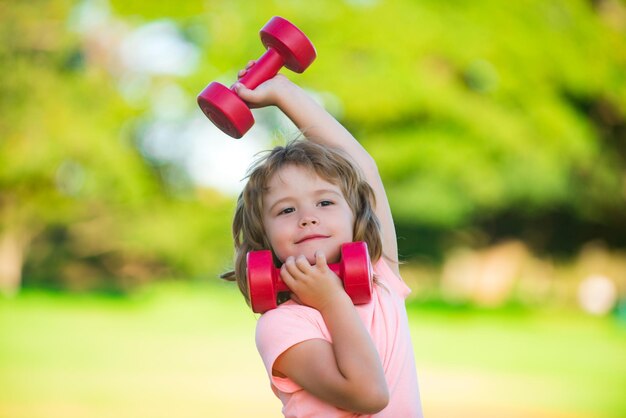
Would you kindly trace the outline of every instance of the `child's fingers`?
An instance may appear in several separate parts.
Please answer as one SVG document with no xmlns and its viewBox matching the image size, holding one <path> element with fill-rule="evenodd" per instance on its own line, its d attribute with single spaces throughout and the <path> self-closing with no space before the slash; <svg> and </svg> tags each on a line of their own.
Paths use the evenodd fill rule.
<svg viewBox="0 0 626 418">
<path fill-rule="evenodd" d="M 284 282 L 291 290 L 295 282 L 295 279 L 290 272 L 288 268 L 288 263 L 290 262 L 289 257 L 281 267 L 280 270 L 280 276 L 283 282 Z"/>
<path fill-rule="evenodd" d="M 239 70 L 237 74 L 237 78 L 240 79 L 246 75 L 248 71 L 255 63 L 255 61 L 249 61 L 244 69 Z"/>
<path fill-rule="evenodd" d="M 301 255 L 296 258 L 295 263 L 299 270 L 303 273 L 307 273 L 309 272 L 311 268 L 311 264 L 309 263 L 307 259 L 304 255 Z"/>
<path fill-rule="evenodd" d="M 285 272 L 289 274 L 289 278 L 293 281 L 301 280 L 301 279 L 305 278 L 305 275 L 297 264 L 295 257 L 289 256 L 286 260 L 281 269 L 285 269 Z M 286 282 L 286 284 L 290 284 Z"/>
<path fill-rule="evenodd" d="M 300 305 L 304 305 L 304 304 L 296 294 L 292 292 L 290 295 L 290 298 Z"/>
<path fill-rule="evenodd" d="M 246 86 L 239 82 L 235 83 L 234 88 L 239 97 L 245 101 L 252 101 L 254 98 L 254 94 L 253 90 L 248 89 Z"/>
<path fill-rule="evenodd" d="M 249 60 L 244 69 L 239 70 L 237 74 L 237 78 L 239 79 L 243 77 L 254 64 L 255 66 L 256 61 L 254 60 Z"/>
<path fill-rule="evenodd" d="M 325 254 L 320 250 L 319 250 L 315 252 L 316 265 L 318 268 L 323 270 L 327 268 L 328 267 L 326 257 L 325 259 Z"/>
</svg>

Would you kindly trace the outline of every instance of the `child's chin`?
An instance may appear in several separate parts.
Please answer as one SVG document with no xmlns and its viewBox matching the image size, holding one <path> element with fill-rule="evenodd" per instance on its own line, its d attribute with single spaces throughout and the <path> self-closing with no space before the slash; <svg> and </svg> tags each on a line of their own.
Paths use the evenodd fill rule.
<svg viewBox="0 0 626 418">
<path fill-rule="evenodd" d="M 329 264 L 334 264 L 340 262 L 340 256 L 338 251 L 337 255 L 331 254 L 331 258 L 330 259 L 327 254 L 326 258 L 326 263 Z M 307 259 L 307 260 L 311 265 L 315 265 L 316 263 L 315 251 L 311 251 L 313 252 L 308 252 L 304 253 L 304 255 Z"/>
<path fill-rule="evenodd" d="M 305 251 L 305 255 L 310 264 L 316 264 L 316 259 L 315 255 L 317 251 L 321 251 L 324 254 L 327 264 L 333 264 L 339 262 L 340 256 L 340 250 L 338 249 L 331 251 L 327 249 L 323 248 L 317 248 L 310 251 Z"/>
<path fill-rule="evenodd" d="M 311 245 L 303 248 L 298 248 L 301 252 L 298 254 L 293 254 L 294 258 L 300 255 L 304 255 L 309 263 L 312 265 L 316 264 L 316 257 L 315 255 L 317 251 L 321 251 L 325 256 L 327 264 L 332 264 L 340 262 L 340 248 L 332 249 L 325 248 L 322 246 L 315 245 Z"/>
<path fill-rule="evenodd" d="M 326 263 L 329 264 L 335 264 L 340 262 L 340 253 L 341 252 L 337 251 L 332 253 L 331 252 L 327 253 L 325 253 L 326 259 Z M 315 262 L 315 258 L 313 255 L 313 262 Z"/>
<path fill-rule="evenodd" d="M 303 254 L 306 258 L 309 263 L 309 264 L 313 265 L 317 263 L 316 262 L 315 251 L 313 250 L 309 251 L 305 251 Z"/>
</svg>

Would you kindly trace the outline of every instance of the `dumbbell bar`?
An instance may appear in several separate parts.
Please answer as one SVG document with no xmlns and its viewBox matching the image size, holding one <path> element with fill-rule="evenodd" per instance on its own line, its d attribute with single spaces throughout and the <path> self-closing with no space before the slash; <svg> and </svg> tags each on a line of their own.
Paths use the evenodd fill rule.
<svg viewBox="0 0 626 418">
<path fill-rule="evenodd" d="M 247 274 L 248 294 L 253 312 L 262 313 L 277 307 L 277 293 L 290 291 L 280 277 L 280 270 L 274 266 L 272 254 L 268 249 L 259 251 L 252 251 L 247 254 Z M 341 262 L 333 264 L 327 266 L 338 276 L 342 279 L 345 290 L 355 304 L 363 304 L 371 301 L 372 287 L 372 270 L 366 242 L 344 243 L 341 248 Z"/>
<path fill-rule="evenodd" d="M 315 48 L 305 34 L 294 25 L 285 19 L 275 16 L 260 30 L 261 41 L 267 50 L 239 81 L 249 89 L 253 89 L 263 82 L 273 77 L 283 66 L 297 73 L 302 73 L 316 58 Z M 197 97 L 198 104 L 206 116 L 220 129 L 231 137 L 240 138 L 254 125 L 254 119 L 252 113 L 246 103 L 240 99 L 232 85 L 230 89 L 219 83 L 213 81 Z"/>
</svg>

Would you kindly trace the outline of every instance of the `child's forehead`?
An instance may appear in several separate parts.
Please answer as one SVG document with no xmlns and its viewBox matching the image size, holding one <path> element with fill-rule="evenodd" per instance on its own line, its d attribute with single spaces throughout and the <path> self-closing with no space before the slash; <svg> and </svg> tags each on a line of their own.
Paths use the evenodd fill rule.
<svg viewBox="0 0 626 418">
<path fill-rule="evenodd" d="M 334 181 L 329 177 L 317 171 L 312 167 L 301 165 L 290 164 L 282 167 L 275 171 L 267 180 L 264 189 L 264 195 L 283 195 L 295 190 L 300 191 L 311 188 L 320 189 L 333 189 L 343 195 L 339 181 Z"/>
<path fill-rule="evenodd" d="M 315 168 L 309 166 L 294 164 L 287 164 L 276 170 L 267 180 L 267 185 L 270 186 L 274 183 L 287 183 L 303 179 L 313 181 L 320 181 L 328 183 L 335 184 L 335 182 L 330 181 L 329 176 L 317 171 Z"/>
</svg>

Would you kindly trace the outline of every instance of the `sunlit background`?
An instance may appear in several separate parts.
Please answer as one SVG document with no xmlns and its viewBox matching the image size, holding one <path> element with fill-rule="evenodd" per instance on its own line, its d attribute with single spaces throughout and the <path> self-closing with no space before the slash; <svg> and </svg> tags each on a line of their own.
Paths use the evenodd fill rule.
<svg viewBox="0 0 626 418">
<path fill-rule="evenodd" d="M 221 282 L 217 276 L 232 266 L 230 223 L 236 197 L 254 153 L 297 136 L 294 126 L 275 109 L 254 110 L 256 124 L 244 138 L 235 141 L 214 127 L 196 106 L 196 95 L 212 80 L 231 86 L 239 69 L 264 51 L 257 32 L 275 14 L 286 18 L 302 29 L 317 47 L 318 58 L 303 75 L 283 71 L 346 125 L 377 160 L 394 210 L 402 260 L 402 275 L 414 291 L 407 302 L 426 417 L 618 418 L 626 416 L 626 4 L 620 0 L 530 0 L 521 2 L 404 0 L 286 1 L 4 0 L 0 10 L 0 418 L 197 417 L 275 417 L 281 415 L 254 344 L 255 318 L 232 283 Z"/>
</svg>

